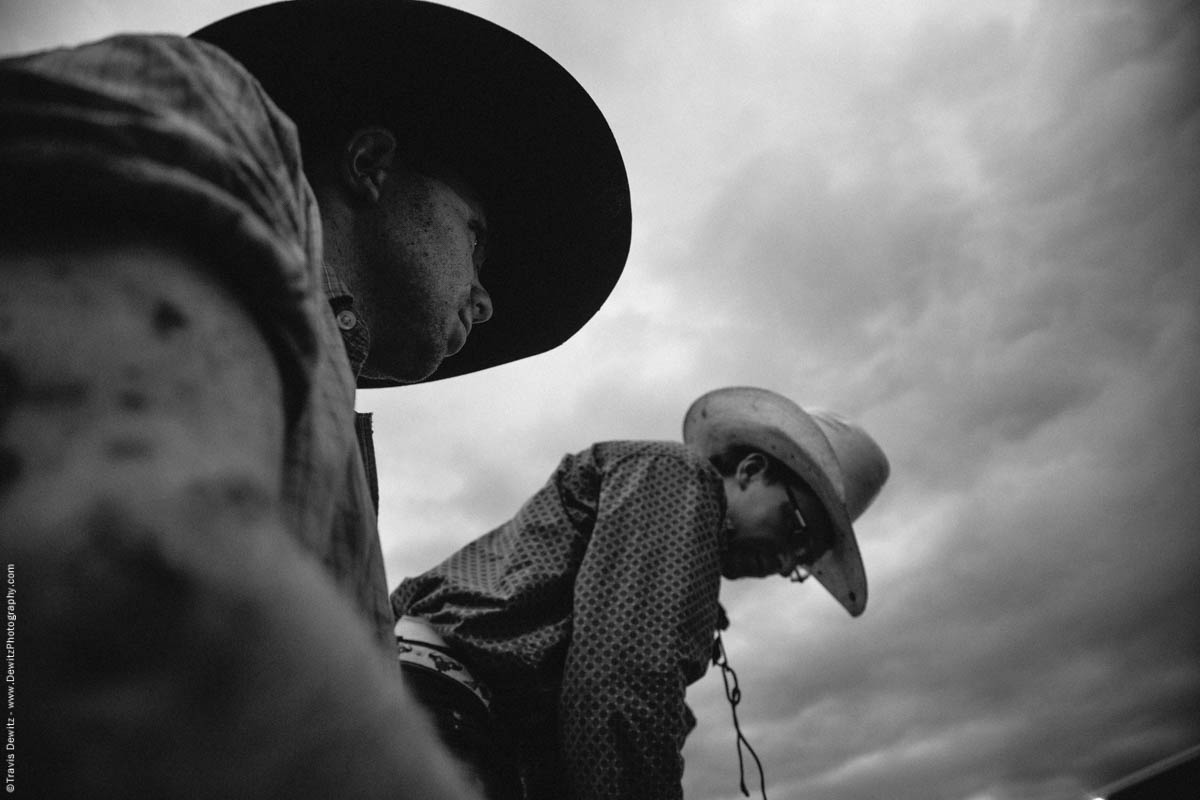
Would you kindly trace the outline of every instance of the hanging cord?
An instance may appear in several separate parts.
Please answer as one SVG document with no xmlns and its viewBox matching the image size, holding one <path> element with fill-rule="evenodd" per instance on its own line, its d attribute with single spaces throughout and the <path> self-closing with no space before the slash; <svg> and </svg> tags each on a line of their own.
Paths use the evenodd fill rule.
<svg viewBox="0 0 1200 800">
<path fill-rule="evenodd" d="M 760 788 L 763 800 L 767 800 L 765 788 L 765 776 L 761 762 L 755 751 L 741 731 L 737 715 L 737 706 L 742 699 L 736 673 L 729 664 L 720 631 L 727 628 L 729 623 L 723 608 L 719 607 L 719 616 L 718 629 L 715 633 L 712 657 L 712 663 L 721 669 L 726 697 L 730 704 L 732 716 L 737 738 L 737 748 L 739 767 L 739 785 L 743 796 L 750 797 L 750 793 L 746 786 L 744 774 L 744 761 L 742 751 L 743 744 L 756 763 L 760 778 Z"/>
</svg>

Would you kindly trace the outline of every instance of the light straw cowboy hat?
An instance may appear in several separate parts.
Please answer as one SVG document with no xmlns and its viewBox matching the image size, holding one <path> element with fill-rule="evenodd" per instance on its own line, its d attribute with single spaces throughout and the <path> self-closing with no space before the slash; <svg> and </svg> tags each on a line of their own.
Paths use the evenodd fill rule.
<svg viewBox="0 0 1200 800">
<path fill-rule="evenodd" d="M 852 524 L 875 499 L 889 475 L 889 463 L 877 443 L 860 427 L 830 412 L 804 410 L 786 398 L 764 389 L 748 387 L 729 387 L 708 392 L 693 403 L 684 418 L 683 441 L 708 458 L 735 445 L 755 447 L 780 461 L 806 483 L 825 508 L 832 525 L 832 546 L 807 568 L 853 617 L 861 614 L 866 606 L 868 584 Z"/>
<path fill-rule="evenodd" d="M 598 311 L 622 272 L 631 242 L 631 208 L 626 170 L 611 129 L 591 97 L 566 70 L 536 46 L 496 24 L 457 9 L 418 0 L 285 0 L 234 14 L 191 34 L 224 49 L 253 74 L 274 102 L 296 122 L 304 150 L 332 125 L 349 132 L 374 123 L 415 140 L 423 153 L 462 176 L 483 199 L 490 227 L 484 281 L 496 309 L 493 319 L 474 330 L 460 353 L 446 360 L 428 381 L 476 371 L 550 350 L 567 340 Z M 391 381 L 360 377 L 360 389 L 394 385 Z"/>
</svg>

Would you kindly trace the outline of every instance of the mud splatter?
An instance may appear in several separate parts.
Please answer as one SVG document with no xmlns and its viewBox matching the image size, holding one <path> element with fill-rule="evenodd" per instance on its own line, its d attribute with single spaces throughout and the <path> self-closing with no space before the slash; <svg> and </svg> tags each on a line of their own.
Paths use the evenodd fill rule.
<svg viewBox="0 0 1200 800">
<path fill-rule="evenodd" d="M 178 307 L 164 300 L 160 300 L 155 307 L 152 322 L 155 332 L 161 337 L 166 337 L 176 330 L 186 327 L 187 319 Z"/>
</svg>

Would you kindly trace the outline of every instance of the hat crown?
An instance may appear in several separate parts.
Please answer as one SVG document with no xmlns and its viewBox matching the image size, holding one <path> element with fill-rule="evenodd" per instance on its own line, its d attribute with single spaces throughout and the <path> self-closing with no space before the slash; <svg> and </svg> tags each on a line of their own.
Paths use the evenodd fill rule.
<svg viewBox="0 0 1200 800">
<path fill-rule="evenodd" d="M 820 429 L 835 455 L 841 475 L 840 486 L 841 497 L 851 521 L 856 520 L 875 500 L 890 475 L 890 465 L 881 448 L 864 429 L 840 415 L 826 410 L 813 410 L 807 412 Z"/>
</svg>

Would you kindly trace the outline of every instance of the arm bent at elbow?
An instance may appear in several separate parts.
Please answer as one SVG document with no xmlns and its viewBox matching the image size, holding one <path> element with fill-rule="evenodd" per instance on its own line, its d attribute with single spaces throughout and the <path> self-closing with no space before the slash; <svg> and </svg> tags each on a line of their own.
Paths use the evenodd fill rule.
<svg viewBox="0 0 1200 800">
<path fill-rule="evenodd" d="M 364 626 L 318 565 L 286 532 L 278 515 L 285 419 L 275 359 L 253 321 L 193 257 L 166 244 L 45 247 L 39 252 L 0 252 L 0 548 L 14 569 L 18 597 L 18 707 L 24 781 L 31 791 L 48 796 L 117 796 L 133 787 L 146 796 L 471 797 L 432 738 Z"/>
</svg>

